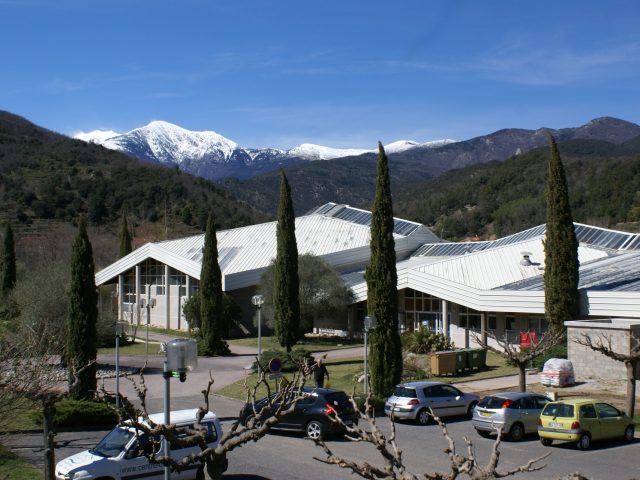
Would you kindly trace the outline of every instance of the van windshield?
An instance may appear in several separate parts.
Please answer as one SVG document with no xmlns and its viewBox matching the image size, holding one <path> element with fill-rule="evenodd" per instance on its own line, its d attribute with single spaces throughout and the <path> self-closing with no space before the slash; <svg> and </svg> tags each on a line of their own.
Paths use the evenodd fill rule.
<svg viewBox="0 0 640 480">
<path fill-rule="evenodd" d="M 135 436 L 135 431 L 119 427 L 116 427 L 103 438 L 94 448 L 89 451 L 93 454 L 104 457 L 114 457 L 120 454 L 125 448 L 131 439 Z"/>
</svg>

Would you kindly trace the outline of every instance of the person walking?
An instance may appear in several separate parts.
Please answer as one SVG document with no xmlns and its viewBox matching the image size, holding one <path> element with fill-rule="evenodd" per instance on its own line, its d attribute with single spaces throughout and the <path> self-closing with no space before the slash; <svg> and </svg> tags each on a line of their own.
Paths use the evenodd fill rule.
<svg viewBox="0 0 640 480">
<path fill-rule="evenodd" d="M 321 358 L 318 358 L 312 370 L 314 378 L 315 383 L 317 388 L 324 388 L 324 377 L 326 376 L 329 381 L 329 375 L 328 371 L 323 363 Z"/>
</svg>

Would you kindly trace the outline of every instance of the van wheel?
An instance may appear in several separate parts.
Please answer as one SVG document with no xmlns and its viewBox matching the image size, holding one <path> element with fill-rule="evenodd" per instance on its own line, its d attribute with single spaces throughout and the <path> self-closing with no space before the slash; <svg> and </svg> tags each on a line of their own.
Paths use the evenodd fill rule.
<svg viewBox="0 0 640 480">
<path fill-rule="evenodd" d="M 510 440 L 516 442 L 520 441 L 523 439 L 524 435 L 524 428 L 522 424 L 520 423 L 514 423 L 509 431 L 508 435 Z"/>
<path fill-rule="evenodd" d="M 474 410 L 477 405 L 477 403 L 476 401 L 472 401 L 468 407 L 467 412 L 467 416 L 468 418 L 472 418 L 473 416 Z"/>
<path fill-rule="evenodd" d="M 626 442 L 633 442 L 634 440 L 634 425 L 630 425 L 625 429 L 624 434 L 624 438 Z"/>
<path fill-rule="evenodd" d="M 544 446 L 551 446 L 553 442 L 553 440 L 548 438 L 540 438 L 541 444 Z"/>
<path fill-rule="evenodd" d="M 196 473 L 195 480 L 205 480 L 204 467 L 204 465 L 200 465 L 196 471 Z"/>
<path fill-rule="evenodd" d="M 581 436 L 577 443 L 577 448 L 580 450 L 584 450 L 582 451 L 589 449 L 589 448 L 591 444 L 591 438 L 589 433 L 585 432 Z"/>
<path fill-rule="evenodd" d="M 423 426 L 429 424 L 431 417 L 429 411 L 426 409 L 422 409 L 417 413 L 416 418 L 416 423 Z"/>
</svg>

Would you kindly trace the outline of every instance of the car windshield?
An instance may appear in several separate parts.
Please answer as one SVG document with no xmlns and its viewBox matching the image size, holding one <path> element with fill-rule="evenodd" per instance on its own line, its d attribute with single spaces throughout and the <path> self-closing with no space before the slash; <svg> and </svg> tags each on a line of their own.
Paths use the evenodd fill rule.
<svg viewBox="0 0 640 480">
<path fill-rule="evenodd" d="M 135 436 L 135 431 L 119 427 L 116 427 L 103 438 L 94 448 L 89 451 L 93 454 L 104 457 L 114 457 L 120 454 L 125 448 L 131 439 Z"/>
<path fill-rule="evenodd" d="M 402 386 L 396 386 L 394 393 L 395 396 L 400 397 L 417 398 L 416 390 L 413 388 L 406 387 Z"/>
<path fill-rule="evenodd" d="M 478 403 L 478 407 L 489 409 L 501 409 L 506 400 L 507 399 L 491 396 L 489 396 L 484 398 Z"/>
<path fill-rule="evenodd" d="M 561 403 L 550 403 L 545 406 L 541 416 L 554 417 L 559 417 L 574 418 L 574 406 L 572 405 Z"/>
</svg>

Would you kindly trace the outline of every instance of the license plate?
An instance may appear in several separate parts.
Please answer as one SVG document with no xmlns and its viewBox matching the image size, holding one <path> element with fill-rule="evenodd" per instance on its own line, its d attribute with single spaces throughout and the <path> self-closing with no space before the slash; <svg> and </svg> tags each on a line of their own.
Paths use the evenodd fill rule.
<svg viewBox="0 0 640 480">
<path fill-rule="evenodd" d="M 479 414 L 481 416 L 486 417 L 490 417 L 491 415 L 491 413 L 489 412 L 480 411 Z"/>
<path fill-rule="evenodd" d="M 555 422 L 550 422 L 549 425 L 552 428 L 563 428 L 563 424 Z"/>
</svg>

